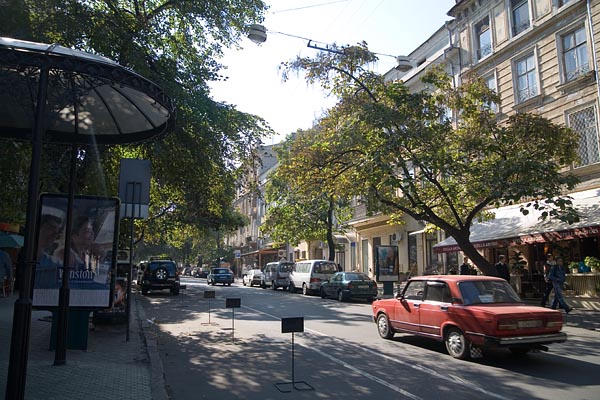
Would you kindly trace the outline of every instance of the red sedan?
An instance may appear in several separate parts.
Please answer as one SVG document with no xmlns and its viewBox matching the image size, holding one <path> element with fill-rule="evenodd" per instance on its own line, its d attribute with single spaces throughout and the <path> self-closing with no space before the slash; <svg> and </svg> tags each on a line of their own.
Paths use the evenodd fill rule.
<svg viewBox="0 0 600 400">
<path fill-rule="evenodd" d="M 445 342 L 448 353 L 455 358 L 464 359 L 481 354 L 480 350 L 486 348 L 507 348 L 515 354 L 524 354 L 533 349 L 547 350 L 546 344 L 566 341 L 567 335 L 562 332 L 563 318 L 560 311 L 524 304 L 508 282 L 501 278 L 481 276 L 442 275 L 414 277 L 408 281 L 403 291 L 394 298 L 377 300 L 372 303 L 373 317 L 382 338 L 391 339 L 396 332 L 415 334 Z"/>
</svg>

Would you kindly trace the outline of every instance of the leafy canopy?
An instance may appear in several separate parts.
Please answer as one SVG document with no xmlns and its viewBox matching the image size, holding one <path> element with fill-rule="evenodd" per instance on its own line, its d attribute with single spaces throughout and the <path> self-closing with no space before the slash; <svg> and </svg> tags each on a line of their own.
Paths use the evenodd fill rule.
<svg viewBox="0 0 600 400">
<path fill-rule="evenodd" d="M 425 89 L 413 91 L 401 81 L 386 82 L 383 76 L 368 71 L 366 67 L 375 57 L 362 45 L 344 48 L 338 53 L 322 53 L 313 59 L 300 58 L 285 64 L 286 71 L 305 71 L 309 81 L 317 81 L 338 96 L 339 102 L 320 123 L 326 132 L 323 145 L 331 150 L 322 161 L 327 167 L 322 169 L 320 179 L 338 183 L 338 191 L 363 197 L 371 210 L 387 213 L 393 222 L 400 222 L 405 214 L 438 227 L 453 237 L 461 248 L 485 274 L 496 275 L 493 266 L 480 255 L 469 240 L 471 224 L 480 220 L 494 217 L 489 207 L 512 204 L 531 198 L 530 206 L 544 210 L 542 217 L 555 217 L 574 222 L 578 217 L 568 198 L 556 197 L 576 184 L 576 178 L 562 170 L 577 159 L 578 136 L 568 128 L 557 125 L 538 115 L 518 113 L 502 119 L 494 113 L 493 103 L 500 104 L 500 99 L 482 80 L 472 77 L 464 79 L 460 87 L 453 87 L 451 79 L 439 66 L 426 72 L 422 81 Z M 350 179 L 337 179 L 343 175 Z M 526 206 L 521 212 L 528 213 Z"/>
</svg>

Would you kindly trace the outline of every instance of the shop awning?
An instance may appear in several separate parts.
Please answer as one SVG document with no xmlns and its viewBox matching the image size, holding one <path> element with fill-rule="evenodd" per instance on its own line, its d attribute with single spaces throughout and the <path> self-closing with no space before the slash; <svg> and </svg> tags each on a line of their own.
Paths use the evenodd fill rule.
<svg viewBox="0 0 600 400">
<path fill-rule="evenodd" d="M 495 220 L 474 224 L 471 229 L 470 241 L 479 249 L 491 247 L 503 247 L 521 244 L 529 244 L 572 239 L 582 237 L 600 236 L 600 189 L 595 189 L 569 194 L 573 199 L 573 205 L 579 211 L 581 218 L 579 222 L 572 224 L 555 220 L 539 221 L 540 211 L 529 208 L 529 215 L 523 215 L 520 211 L 522 204 L 502 207 L 495 210 Z M 439 253 L 461 251 L 454 239 L 450 237 L 434 246 L 434 252 Z"/>
</svg>

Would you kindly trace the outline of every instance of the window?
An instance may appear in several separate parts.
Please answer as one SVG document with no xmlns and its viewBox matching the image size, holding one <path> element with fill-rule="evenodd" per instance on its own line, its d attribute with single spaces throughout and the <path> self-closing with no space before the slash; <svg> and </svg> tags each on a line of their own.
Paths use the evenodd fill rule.
<svg viewBox="0 0 600 400">
<path fill-rule="evenodd" d="M 427 288 L 425 300 L 430 301 L 444 302 L 448 303 L 452 301 L 449 289 L 445 283 L 441 282 L 427 282 Z"/>
<path fill-rule="evenodd" d="M 539 93 L 537 79 L 537 73 L 535 60 L 533 52 L 527 56 L 515 62 L 517 90 L 517 103 L 523 102 L 538 95 Z"/>
<path fill-rule="evenodd" d="M 478 23 L 475 27 L 476 38 L 477 42 L 477 59 L 479 60 L 492 53 L 492 39 L 490 25 L 489 21 L 489 17 L 486 17 Z"/>
<path fill-rule="evenodd" d="M 408 283 L 406 288 L 404 294 L 405 299 L 410 300 L 422 300 L 423 298 L 425 286 L 425 281 L 413 281 Z"/>
<path fill-rule="evenodd" d="M 598 127 L 595 115 L 595 108 L 593 106 L 568 114 L 568 123 L 571 128 L 577 132 L 580 136 L 579 150 L 580 164 L 577 166 L 584 166 L 600 162 L 600 156 L 598 131 Z"/>
<path fill-rule="evenodd" d="M 483 77 L 484 81 L 486 82 L 487 86 L 495 92 L 497 93 L 498 92 L 496 80 L 496 77 L 494 73 L 492 73 Z M 488 105 L 493 112 L 496 113 L 498 112 L 498 105 L 492 102 L 488 104 Z"/>
<path fill-rule="evenodd" d="M 511 8 L 512 24 L 513 36 L 516 36 L 530 27 L 529 4 L 528 0 L 511 0 Z"/>
<path fill-rule="evenodd" d="M 572 80 L 588 72 L 589 70 L 589 64 L 585 29 L 583 26 L 562 36 L 562 59 L 564 71 L 564 78 L 565 82 Z"/>
</svg>

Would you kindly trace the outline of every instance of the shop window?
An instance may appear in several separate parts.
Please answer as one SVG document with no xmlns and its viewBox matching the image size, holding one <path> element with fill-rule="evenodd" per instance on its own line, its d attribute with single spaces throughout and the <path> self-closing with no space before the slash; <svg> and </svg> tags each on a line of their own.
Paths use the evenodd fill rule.
<svg viewBox="0 0 600 400">
<path fill-rule="evenodd" d="M 580 163 L 576 167 L 584 166 L 600 162 L 600 156 L 598 130 L 598 124 L 596 120 L 596 114 L 594 105 L 589 107 L 569 114 L 567 115 L 569 127 L 577 132 L 580 136 L 579 151 Z"/>
</svg>

